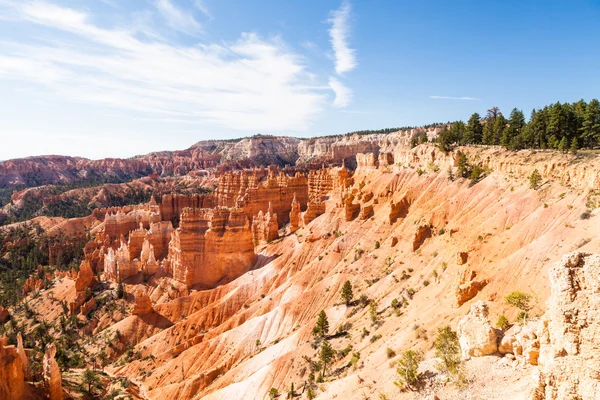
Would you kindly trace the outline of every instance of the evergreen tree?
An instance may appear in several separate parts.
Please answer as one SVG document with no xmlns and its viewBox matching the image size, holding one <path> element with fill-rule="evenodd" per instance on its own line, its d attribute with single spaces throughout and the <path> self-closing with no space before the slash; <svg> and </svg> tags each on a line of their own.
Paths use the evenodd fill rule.
<svg viewBox="0 0 600 400">
<path fill-rule="evenodd" d="M 493 133 L 493 143 L 490 143 L 496 145 L 500 144 L 500 141 L 505 129 L 506 129 L 507 121 L 505 117 L 500 113 L 496 118 L 493 125 L 492 129 Z"/>
<path fill-rule="evenodd" d="M 558 150 L 562 152 L 566 152 L 568 148 L 568 144 L 566 136 L 563 136 L 558 145 Z"/>
<path fill-rule="evenodd" d="M 319 358 L 322 364 L 322 375 L 325 376 L 327 369 L 328 364 L 330 363 L 335 353 L 334 349 L 331 346 L 327 340 L 324 340 L 321 346 L 321 350 L 320 353 Z"/>
<path fill-rule="evenodd" d="M 477 112 L 471 115 L 471 116 L 467 124 L 464 136 L 460 144 L 482 144 L 483 128 L 480 120 L 480 116 Z"/>
<path fill-rule="evenodd" d="M 329 325 L 328 321 L 327 316 L 324 310 L 322 310 L 319 314 L 317 322 L 314 328 L 313 329 L 313 336 L 317 339 L 323 339 L 327 336 L 329 329 Z"/>
<path fill-rule="evenodd" d="M 572 154 L 576 154 L 578 149 L 578 142 L 576 137 L 573 137 L 569 150 Z"/>
<path fill-rule="evenodd" d="M 583 146 L 590 147 L 596 146 L 600 144 L 600 103 L 597 99 L 593 99 L 588 103 L 582 118 L 582 123 L 580 129 L 580 137 L 581 137 Z"/>
<path fill-rule="evenodd" d="M 486 111 L 487 112 L 485 120 L 485 123 L 483 127 L 483 132 L 482 143 L 486 145 L 495 145 L 495 137 L 494 126 L 497 118 L 501 114 L 498 107 L 494 107 Z"/>
<path fill-rule="evenodd" d="M 351 282 L 348 279 L 344 284 L 342 290 L 341 296 L 347 306 L 352 302 L 353 298 L 353 294 Z"/>
</svg>

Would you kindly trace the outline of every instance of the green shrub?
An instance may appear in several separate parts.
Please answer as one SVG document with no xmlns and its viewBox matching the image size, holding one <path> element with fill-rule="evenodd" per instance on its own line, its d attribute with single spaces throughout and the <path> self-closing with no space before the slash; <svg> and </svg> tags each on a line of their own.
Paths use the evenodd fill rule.
<svg viewBox="0 0 600 400">
<path fill-rule="evenodd" d="M 411 350 L 407 350 L 402 355 L 397 364 L 398 366 L 396 370 L 398 377 L 398 381 L 393 382 L 403 390 L 416 387 L 420 380 L 420 375 L 418 372 L 419 363 L 423 360 L 423 356 L 421 352 Z"/>
<path fill-rule="evenodd" d="M 506 316 L 502 315 L 498 318 L 496 325 L 498 328 L 504 331 L 509 328 L 510 324 Z"/>
<path fill-rule="evenodd" d="M 526 313 L 532 308 L 531 301 L 532 303 L 532 296 L 526 293 L 518 291 L 514 291 L 505 297 L 505 300 L 508 304 L 518 308 Z"/>
<path fill-rule="evenodd" d="M 396 354 L 396 353 L 393 349 L 388 347 L 386 350 L 386 354 L 388 359 L 393 358 Z"/>
<path fill-rule="evenodd" d="M 458 338 L 457 333 L 448 326 L 438 328 L 438 334 L 434 344 L 436 357 L 440 358 L 441 360 L 439 367 L 442 371 L 446 371 L 452 374 L 458 373 L 461 362 L 461 350 Z"/>
</svg>

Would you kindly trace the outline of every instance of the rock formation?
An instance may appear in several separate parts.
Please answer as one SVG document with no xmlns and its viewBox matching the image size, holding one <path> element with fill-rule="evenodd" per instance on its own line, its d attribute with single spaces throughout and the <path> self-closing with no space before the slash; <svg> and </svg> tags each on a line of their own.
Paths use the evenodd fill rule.
<svg viewBox="0 0 600 400">
<path fill-rule="evenodd" d="M 251 231 L 247 217 L 244 211 L 236 208 L 198 209 L 187 208 L 182 211 L 180 227 L 174 231 L 169 247 L 168 261 L 173 277 L 177 280 L 188 285 L 198 284 L 209 287 L 213 287 L 220 282 L 232 280 L 246 271 L 255 262 L 255 257 Z"/>
<path fill-rule="evenodd" d="M 419 249 L 426 239 L 430 238 L 432 235 L 431 227 L 429 225 L 425 225 L 423 226 L 419 226 L 413 237 L 412 242 L 412 247 L 413 251 L 415 251 Z"/>
<path fill-rule="evenodd" d="M 486 303 L 481 301 L 472 304 L 468 314 L 460 320 L 457 329 L 458 336 L 463 358 L 468 359 L 471 357 L 478 357 L 493 354 L 498 351 L 498 340 L 499 334 L 498 330 L 492 327 L 488 318 L 488 307 Z"/>
<path fill-rule="evenodd" d="M 79 272 L 77 278 L 75 282 L 75 288 L 77 292 L 82 292 L 91 287 L 95 280 L 94 274 L 88 261 L 84 260 L 81 264 Z"/>
<path fill-rule="evenodd" d="M 476 296 L 478 292 L 486 286 L 488 282 L 487 280 L 475 280 L 477 273 L 474 271 L 469 269 L 465 269 L 459 276 L 455 291 L 456 302 L 458 307 L 470 300 Z"/>
<path fill-rule="evenodd" d="M 0 340 L 0 398 L 8 400 L 23 400 L 25 388 L 24 368 L 20 352 L 13 346 L 7 346 Z"/>
<path fill-rule="evenodd" d="M 17 353 L 18 353 L 22 363 L 25 379 L 28 379 L 30 374 L 29 371 L 29 360 L 25 351 L 23 344 L 22 336 L 20 332 L 17 335 Z"/>
<path fill-rule="evenodd" d="M 325 213 L 326 207 L 325 203 L 321 202 L 317 202 L 311 201 L 308 205 L 307 209 L 302 216 L 302 220 L 303 226 L 307 225 L 319 216 Z"/>
<path fill-rule="evenodd" d="M 300 205 L 296 198 L 295 193 L 292 202 L 290 214 L 289 218 L 290 220 L 290 224 L 289 233 L 293 233 L 294 232 L 300 228 L 301 214 L 301 210 Z"/>
<path fill-rule="evenodd" d="M 133 315 L 139 315 L 137 316 L 149 314 L 153 311 L 152 303 L 150 298 L 147 294 L 143 293 L 136 293 L 134 306 L 132 312 Z"/>
<path fill-rule="evenodd" d="M 410 207 L 410 203 L 405 195 L 402 199 L 395 203 L 392 201 L 390 204 L 389 220 L 390 224 L 394 223 L 400 218 L 405 218 L 408 214 L 408 212 Z"/>
<path fill-rule="evenodd" d="M 269 208 L 265 214 L 261 211 L 259 211 L 258 215 L 253 218 L 251 230 L 252 232 L 253 242 L 256 244 L 262 244 L 271 242 L 279 237 L 278 228 L 277 214 L 272 211 L 271 205 L 269 202 Z"/>
<path fill-rule="evenodd" d="M 456 260 L 457 258 L 457 265 L 463 265 L 467 262 L 468 258 L 468 252 L 458 252 L 457 255 Z"/>
<path fill-rule="evenodd" d="M 90 300 L 82 304 L 80 308 L 80 315 L 85 315 L 87 316 L 90 312 L 96 308 L 96 300 L 93 296 Z"/>
<path fill-rule="evenodd" d="M 2 324 L 7 321 L 10 317 L 10 314 L 8 310 L 1 306 L 0 307 L 0 324 Z"/>
<path fill-rule="evenodd" d="M 359 213 L 359 219 L 364 220 L 365 220 L 373 216 L 373 205 L 371 204 L 363 206 L 362 206 Z"/>
<path fill-rule="evenodd" d="M 373 153 L 357 153 L 356 156 L 357 170 L 374 169 L 378 168 L 378 160 L 377 156 Z"/>
<path fill-rule="evenodd" d="M 360 211 L 360 204 L 358 203 L 354 203 L 354 195 L 350 194 L 346 196 L 346 197 L 343 201 L 345 212 L 345 220 L 347 221 L 351 221 L 355 219 L 358 215 Z"/>
<path fill-rule="evenodd" d="M 522 357 L 526 363 L 533 365 L 538 365 L 538 361 L 540 350 L 540 344 L 536 332 L 538 326 L 537 322 L 529 322 L 527 325 L 515 324 L 505 332 L 500 342 L 498 349 L 501 354 L 512 354 L 518 357 Z"/>
<path fill-rule="evenodd" d="M 181 213 L 184 208 L 211 208 L 215 206 L 215 201 L 213 196 L 211 195 L 200 194 L 191 196 L 187 196 L 179 194 L 169 194 L 162 196 L 160 207 L 161 220 L 165 221 L 177 221 Z"/>
<path fill-rule="evenodd" d="M 62 379 L 59 367 L 55 359 L 56 349 L 55 344 L 50 344 L 46 347 L 46 351 L 43 358 L 43 364 L 42 364 L 44 384 L 47 395 L 50 400 L 62 400 L 63 398 Z"/>
<path fill-rule="evenodd" d="M 598 398 L 600 391 L 600 381 L 597 376 L 600 369 L 600 345 L 597 338 L 600 333 L 600 314 L 598 307 L 600 296 L 598 289 L 600 282 L 600 255 L 578 252 L 567 255 L 551 267 L 550 272 L 551 295 L 547 302 L 548 309 L 541 319 L 537 332 L 539 340 L 539 374 L 537 378 L 537 387 L 531 398 L 536 400 L 573 399 L 589 400 Z"/>
<path fill-rule="evenodd" d="M 394 164 L 394 158 L 392 153 L 386 152 L 382 152 L 381 154 L 380 152 L 378 159 L 378 163 L 380 168 L 389 166 Z"/>
</svg>

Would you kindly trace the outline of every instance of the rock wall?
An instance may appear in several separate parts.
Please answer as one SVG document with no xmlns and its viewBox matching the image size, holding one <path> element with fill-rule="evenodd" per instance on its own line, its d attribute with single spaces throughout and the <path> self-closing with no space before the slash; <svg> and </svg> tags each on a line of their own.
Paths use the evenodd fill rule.
<svg viewBox="0 0 600 400">
<path fill-rule="evenodd" d="M 538 385 L 531 398 L 536 399 L 577 399 L 586 400 L 597 399 L 600 392 L 600 381 L 597 376 L 600 369 L 600 313 L 598 306 L 600 299 L 598 288 L 600 284 L 600 255 L 577 252 L 568 255 L 551 267 L 550 272 L 551 295 L 547 302 L 548 310 L 542 317 L 537 330 L 537 338 L 539 342 L 539 374 L 537 378 Z"/>
<path fill-rule="evenodd" d="M 498 351 L 498 339 L 500 335 L 499 331 L 491 326 L 488 316 L 489 313 L 487 304 L 481 300 L 472 305 L 468 314 L 460 320 L 457 329 L 458 336 L 463 358 L 468 359 L 471 357 L 478 357 L 493 354 Z"/>
<path fill-rule="evenodd" d="M 25 385 L 22 359 L 17 349 L 13 346 L 6 346 L 6 343 L 0 340 L 0 398 L 8 400 L 22 400 L 24 397 Z"/>
<path fill-rule="evenodd" d="M 266 213 L 259 211 L 258 215 L 253 218 L 252 227 L 251 226 L 253 241 L 256 244 L 261 244 L 268 243 L 279 238 L 278 227 L 277 214 L 273 212 L 271 205 L 269 203 L 269 208 Z"/>
<path fill-rule="evenodd" d="M 254 263 L 255 257 L 251 231 L 246 213 L 238 208 L 196 209 L 187 208 L 182 211 L 180 227 L 174 231 L 169 247 L 168 264 L 173 277 L 177 280 L 188 285 L 201 285 L 205 287 L 213 287 L 221 282 L 232 280 L 248 270 Z"/>
<path fill-rule="evenodd" d="M 308 200 L 308 182 L 306 176 L 298 172 L 293 176 L 288 176 L 282 172 L 278 173 L 276 168 L 270 168 L 268 171 L 264 169 L 246 170 L 241 172 L 227 173 L 221 176 L 218 189 L 215 193 L 217 205 L 221 207 L 235 207 L 243 209 L 251 221 L 262 210 L 267 210 L 270 202 L 273 212 L 278 215 L 279 228 L 289 222 L 289 215 L 294 195 L 304 211 Z"/>
<path fill-rule="evenodd" d="M 177 221 L 184 208 L 211 208 L 215 206 L 215 199 L 213 194 L 200 194 L 189 196 L 178 194 L 162 195 L 162 200 L 160 206 L 160 213 L 163 221 Z"/>
<path fill-rule="evenodd" d="M 336 193 L 341 196 L 342 191 L 348 188 L 351 184 L 351 172 L 344 166 L 337 168 L 325 168 L 309 171 L 308 180 L 308 189 L 309 201 L 319 203 L 326 199 L 329 194 Z"/>
<path fill-rule="evenodd" d="M 126 237 L 129 233 L 131 231 L 138 229 L 140 225 L 144 228 L 149 228 L 150 224 L 161 221 L 161 215 L 157 208 L 156 210 L 147 211 L 135 210 L 126 214 L 125 212 L 119 211 L 115 214 L 106 214 L 104 221 L 104 231 L 112 240 L 117 239 L 122 236 Z"/>
</svg>

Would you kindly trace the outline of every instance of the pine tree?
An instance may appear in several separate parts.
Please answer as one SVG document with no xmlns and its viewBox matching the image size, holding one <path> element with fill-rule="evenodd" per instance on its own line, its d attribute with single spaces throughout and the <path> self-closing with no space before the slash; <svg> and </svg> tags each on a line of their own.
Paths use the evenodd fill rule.
<svg viewBox="0 0 600 400">
<path fill-rule="evenodd" d="M 480 116 L 477 112 L 471 115 L 471 116 L 467 124 L 465 132 L 463 139 L 461 143 L 464 144 L 482 144 L 483 128 Z"/>
<path fill-rule="evenodd" d="M 578 142 L 576 137 L 573 137 L 569 150 L 572 154 L 576 154 L 578 149 Z"/>
<path fill-rule="evenodd" d="M 529 178 L 530 184 L 530 188 L 536 190 L 539 186 L 542 180 L 542 176 L 536 168 L 532 173 Z"/>
<path fill-rule="evenodd" d="M 496 145 L 500 144 L 500 141 L 505 129 L 506 129 L 507 121 L 505 117 L 500 113 L 499 114 L 494 121 L 493 128 L 492 126 L 493 136 L 493 143 L 490 143 Z"/>
<path fill-rule="evenodd" d="M 341 296 L 347 306 L 349 306 L 353 299 L 353 294 L 351 282 L 348 279 L 344 284 L 342 290 Z"/>
<path fill-rule="evenodd" d="M 566 152 L 568 147 L 568 144 L 566 136 L 563 136 L 558 145 L 558 150 L 562 152 Z"/>
<path fill-rule="evenodd" d="M 588 103 L 582 119 L 582 123 L 580 129 L 580 134 L 584 146 L 588 147 L 592 147 L 600 144 L 600 103 L 597 99 L 593 99 Z"/>
<path fill-rule="evenodd" d="M 370 303 L 369 308 L 369 312 L 372 323 L 374 326 L 378 321 L 379 317 L 377 311 L 377 302 L 374 300 L 373 299 Z"/>
<path fill-rule="evenodd" d="M 329 329 L 329 325 L 328 321 L 327 316 L 324 310 L 322 310 L 319 314 L 317 322 L 314 328 L 313 329 L 313 336 L 317 339 L 323 339 L 327 336 Z"/>
<path fill-rule="evenodd" d="M 330 363 L 335 353 L 334 349 L 331 346 L 327 340 L 324 340 L 321 346 L 321 350 L 320 353 L 319 358 L 322 364 L 322 375 L 325 376 L 327 369 L 328 364 Z"/>
</svg>

